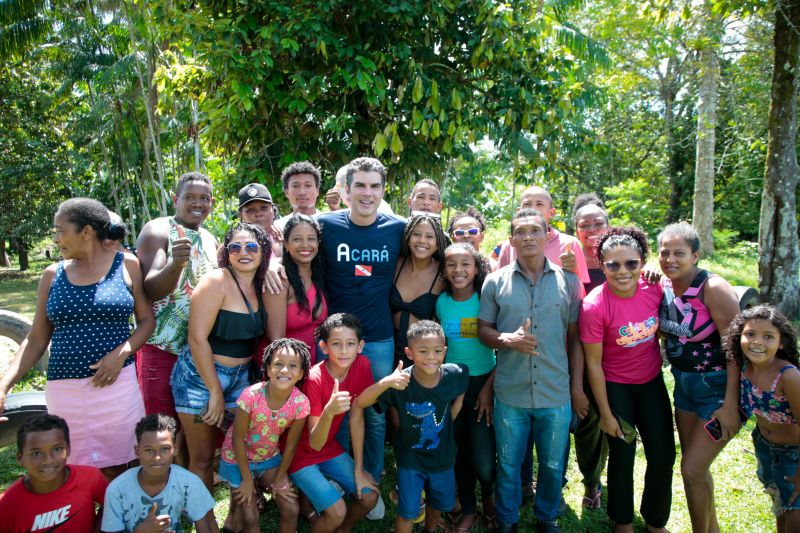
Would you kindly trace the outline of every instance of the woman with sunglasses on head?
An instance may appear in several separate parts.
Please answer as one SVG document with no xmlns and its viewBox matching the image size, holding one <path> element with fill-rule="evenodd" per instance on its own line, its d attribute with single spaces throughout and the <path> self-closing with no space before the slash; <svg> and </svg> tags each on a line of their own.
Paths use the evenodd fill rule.
<svg viewBox="0 0 800 533">
<path fill-rule="evenodd" d="M 675 381 L 674 391 L 675 417 L 682 452 L 681 471 L 693 531 L 703 533 L 720 531 L 715 510 L 713 481 L 709 468 L 716 456 L 739 429 L 739 367 L 734 361 L 726 359 L 722 346 L 721 336 L 739 311 L 738 298 L 733 288 L 725 279 L 698 267 L 700 242 L 697 232 L 689 223 L 669 224 L 658 236 L 659 263 L 665 277 L 662 281 L 664 292 L 660 313 L 660 330 L 665 333 L 667 355 Z M 709 435 L 704 426 L 714 417 L 720 422 L 721 435 L 716 440 Z"/>
<path fill-rule="evenodd" d="M 637 429 L 641 437 L 647 459 L 644 487 L 640 510 L 649 531 L 663 533 L 670 514 L 672 474 L 675 457 L 675 449 L 670 402 L 661 372 L 662 362 L 657 338 L 659 307 L 663 294 L 662 286 L 648 284 L 640 276 L 648 250 L 647 237 L 641 230 L 634 228 L 610 228 L 598 241 L 595 254 L 606 277 L 606 282 L 592 290 L 584 299 L 579 321 L 590 385 L 600 413 L 600 427 L 608 436 L 609 452 L 608 471 L 608 515 L 615 523 L 614 532 L 633 532 L 633 471 L 636 448 Z"/>
<path fill-rule="evenodd" d="M 218 253 L 218 268 L 205 274 L 194 289 L 191 302 L 188 329 L 188 345 L 180 354 L 171 377 L 172 388 L 179 419 L 185 432 L 189 453 L 189 470 L 199 476 L 211 491 L 213 487 L 213 460 L 220 430 L 226 417 L 226 410 L 235 411 L 237 398 L 249 384 L 248 376 L 249 366 L 258 338 L 264 334 L 267 318 L 261 296 L 261 288 L 269 260 L 271 243 L 262 226 L 246 223 L 236 223 L 228 231 Z"/>
<path fill-rule="evenodd" d="M 466 211 L 457 213 L 450 218 L 447 230 L 447 234 L 451 237 L 453 242 L 466 242 L 472 245 L 473 248 L 480 253 L 480 247 L 485 237 L 486 225 L 485 221 L 480 211 L 470 206 Z M 496 270 L 496 262 L 490 258 L 483 257 L 490 271 Z"/>
<path fill-rule="evenodd" d="M 265 293 L 265 302 L 270 319 L 267 328 L 268 340 L 275 340 L 286 337 L 303 341 L 309 348 L 311 365 L 316 364 L 316 345 L 313 332 L 328 316 L 327 302 L 325 292 L 325 264 L 323 255 L 318 253 L 321 243 L 321 230 L 319 224 L 312 218 L 307 215 L 296 213 L 286 221 L 284 228 L 282 261 L 288 281 L 278 294 Z"/>
</svg>

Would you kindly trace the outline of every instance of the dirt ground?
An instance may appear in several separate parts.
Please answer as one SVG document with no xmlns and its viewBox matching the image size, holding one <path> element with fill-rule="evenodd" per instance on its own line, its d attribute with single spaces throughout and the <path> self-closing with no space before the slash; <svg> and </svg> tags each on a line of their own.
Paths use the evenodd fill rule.
<svg viewBox="0 0 800 533">
<path fill-rule="evenodd" d="M 9 338 L 0 336 L 0 375 L 4 375 L 18 348 L 18 344 Z"/>
</svg>

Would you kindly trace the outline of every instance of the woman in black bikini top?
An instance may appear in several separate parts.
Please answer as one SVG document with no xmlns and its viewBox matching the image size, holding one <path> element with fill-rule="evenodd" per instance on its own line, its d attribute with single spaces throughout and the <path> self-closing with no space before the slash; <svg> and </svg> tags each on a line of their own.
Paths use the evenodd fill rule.
<svg viewBox="0 0 800 533">
<path fill-rule="evenodd" d="M 395 279 L 390 294 L 390 307 L 393 313 L 395 333 L 395 364 L 402 358 L 407 344 L 406 332 L 411 324 L 421 319 L 432 319 L 435 313 L 435 306 L 437 298 L 444 288 L 443 275 L 443 253 L 446 246 L 446 240 L 439 218 L 425 212 L 411 217 L 405 229 Z"/>
</svg>

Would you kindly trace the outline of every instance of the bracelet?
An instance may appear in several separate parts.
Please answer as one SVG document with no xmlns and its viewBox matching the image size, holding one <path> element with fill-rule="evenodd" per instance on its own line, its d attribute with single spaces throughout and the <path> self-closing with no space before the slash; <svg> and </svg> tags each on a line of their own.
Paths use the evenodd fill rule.
<svg viewBox="0 0 800 533">
<path fill-rule="evenodd" d="M 280 491 L 285 490 L 290 488 L 290 483 L 287 483 L 287 484 L 281 487 L 277 487 L 273 484 L 271 484 L 271 487 L 273 491 Z"/>
</svg>

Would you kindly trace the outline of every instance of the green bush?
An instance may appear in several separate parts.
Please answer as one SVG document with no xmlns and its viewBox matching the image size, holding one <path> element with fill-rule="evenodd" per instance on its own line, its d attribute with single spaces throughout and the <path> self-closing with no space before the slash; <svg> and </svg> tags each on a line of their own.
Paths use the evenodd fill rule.
<svg viewBox="0 0 800 533">
<path fill-rule="evenodd" d="M 606 188 L 607 210 L 614 226 L 636 226 L 645 231 L 652 239 L 662 229 L 668 208 L 669 191 L 665 183 L 650 183 L 639 177 L 621 182 L 617 185 Z"/>
<path fill-rule="evenodd" d="M 738 231 L 727 229 L 720 229 L 714 228 L 712 231 L 713 240 L 716 249 L 729 249 L 739 237 Z"/>
</svg>

